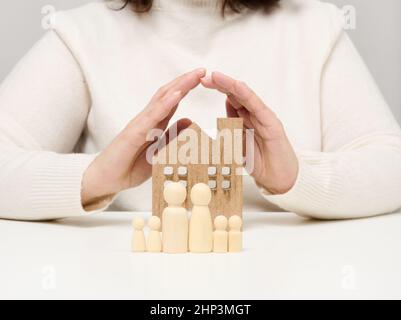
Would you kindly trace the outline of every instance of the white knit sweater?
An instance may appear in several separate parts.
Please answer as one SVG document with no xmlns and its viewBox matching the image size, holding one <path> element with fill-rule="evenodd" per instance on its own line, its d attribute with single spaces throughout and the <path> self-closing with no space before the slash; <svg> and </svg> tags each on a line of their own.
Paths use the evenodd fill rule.
<svg viewBox="0 0 401 320">
<path fill-rule="evenodd" d="M 80 195 L 83 173 L 93 159 L 147 103 L 159 87 L 182 73 L 197 67 L 218 70 L 248 83 L 278 115 L 299 158 L 300 170 L 296 185 L 287 194 L 272 196 L 258 190 L 249 177 L 245 185 L 245 210 L 270 210 L 272 204 L 305 216 L 320 218 L 347 218 L 368 216 L 391 212 L 401 206 L 401 131 L 370 74 L 342 27 L 342 15 L 334 6 L 311 0 L 283 0 L 280 8 L 269 15 L 251 11 L 221 17 L 215 0 L 157 0 L 150 14 L 137 15 L 129 9 L 114 12 L 103 3 L 94 3 L 74 10 L 57 13 L 53 20 L 53 28 L 31 49 L 0 87 L 0 217 L 15 219 L 51 219 L 88 214 L 81 206 Z M 217 117 L 224 116 L 224 96 L 199 87 L 181 104 L 176 117 L 189 117 L 205 129 L 213 128 Z M 134 210 L 151 210 L 150 181 L 138 188 L 124 192 L 114 203 L 115 208 Z M 99 204 L 99 210 L 104 210 L 107 204 Z"/>
</svg>

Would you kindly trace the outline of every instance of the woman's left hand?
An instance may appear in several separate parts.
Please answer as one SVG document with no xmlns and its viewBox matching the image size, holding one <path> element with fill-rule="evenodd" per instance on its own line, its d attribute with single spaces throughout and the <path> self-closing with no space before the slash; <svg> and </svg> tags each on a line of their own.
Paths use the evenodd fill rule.
<svg viewBox="0 0 401 320">
<path fill-rule="evenodd" d="M 271 194 L 283 194 L 287 192 L 294 186 L 298 173 L 298 161 L 295 153 L 286 135 L 283 125 L 272 110 L 243 82 L 231 78 L 219 72 L 214 72 L 212 76 L 203 78 L 202 83 L 206 88 L 215 89 L 227 95 L 226 108 L 228 117 L 243 117 L 245 129 L 254 129 L 254 162 L 253 171 L 250 173 L 257 183 L 263 187 Z"/>
</svg>

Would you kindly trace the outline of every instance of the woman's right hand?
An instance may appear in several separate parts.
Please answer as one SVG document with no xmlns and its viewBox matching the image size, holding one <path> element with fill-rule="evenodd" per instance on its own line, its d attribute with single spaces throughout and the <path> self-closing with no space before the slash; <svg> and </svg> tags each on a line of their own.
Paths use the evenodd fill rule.
<svg viewBox="0 0 401 320">
<path fill-rule="evenodd" d="M 81 198 L 83 206 L 87 206 L 102 198 L 116 194 L 126 189 L 140 185 L 148 179 L 151 175 L 151 163 L 148 163 L 146 156 L 147 147 L 151 144 L 146 138 L 150 130 L 155 129 L 166 130 L 168 124 L 181 100 L 193 89 L 199 85 L 201 80 L 206 74 L 206 69 L 196 69 L 177 78 L 164 86 L 158 90 L 144 110 L 136 116 L 116 138 L 111 143 L 105 150 L 100 153 L 87 169 L 83 177 Z M 190 125 L 191 121 L 187 119 L 183 119 L 177 122 L 177 130 L 178 132 Z"/>
</svg>

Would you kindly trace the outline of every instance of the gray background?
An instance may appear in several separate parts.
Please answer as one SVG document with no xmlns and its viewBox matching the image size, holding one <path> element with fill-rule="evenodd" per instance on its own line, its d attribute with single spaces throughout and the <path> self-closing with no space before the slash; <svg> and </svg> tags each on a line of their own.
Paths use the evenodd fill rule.
<svg viewBox="0 0 401 320">
<path fill-rule="evenodd" d="M 357 28 L 349 32 L 373 74 L 399 122 L 401 122 L 401 0 L 329 0 L 333 3 L 341 7 L 345 5 L 352 5 L 356 7 L 357 13 Z M 0 82 L 9 73 L 13 66 L 41 35 L 44 31 L 41 26 L 42 15 L 41 8 L 45 5 L 53 5 L 59 10 L 75 7 L 93 1 L 89 0 L 15 0 L 11 1 L 3 1 L 0 7 L 0 41 L 2 49 L 0 53 Z"/>
</svg>

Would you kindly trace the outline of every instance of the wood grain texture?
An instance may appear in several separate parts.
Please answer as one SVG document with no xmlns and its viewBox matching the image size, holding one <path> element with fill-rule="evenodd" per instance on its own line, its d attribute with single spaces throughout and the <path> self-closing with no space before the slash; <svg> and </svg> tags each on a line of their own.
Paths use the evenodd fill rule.
<svg viewBox="0 0 401 320">
<path fill-rule="evenodd" d="M 234 215 L 242 216 L 243 204 L 243 185 L 242 174 L 243 140 L 243 121 L 239 118 L 224 118 L 217 121 L 218 136 L 216 140 L 212 139 L 194 123 L 163 148 L 153 159 L 152 177 L 153 207 L 153 214 L 161 218 L 163 210 L 167 205 L 163 197 L 164 186 L 166 181 L 181 181 L 187 185 L 188 196 L 193 185 L 202 182 L 207 184 L 211 181 L 216 181 L 216 188 L 212 190 L 212 200 L 210 204 L 210 208 L 213 218 L 219 215 L 230 217 Z M 186 167 L 188 173 L 184 176 L 179 176 L 179 167 Z M 189 148 L 189 139 L 197 139 L 196 148 Z M 193 207 L 189 195 L 184 206 L 189 210 Z M 172 168 L 172 174 L 167 176 L 163 173 L 166 167 Z M 215 168 L 217 174 L 209 175 L 209 167 Z M 229 189 L 223 189 L 222 185 L 230 183 Z M 223 175 L 223 171 L 229 171 L 229 175 Z"/>
</svg>

